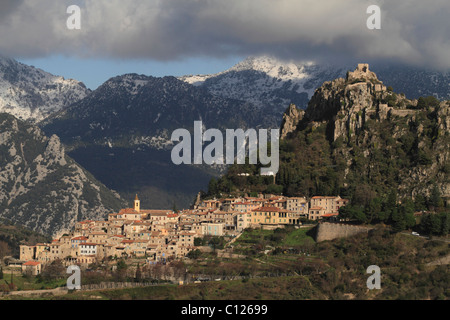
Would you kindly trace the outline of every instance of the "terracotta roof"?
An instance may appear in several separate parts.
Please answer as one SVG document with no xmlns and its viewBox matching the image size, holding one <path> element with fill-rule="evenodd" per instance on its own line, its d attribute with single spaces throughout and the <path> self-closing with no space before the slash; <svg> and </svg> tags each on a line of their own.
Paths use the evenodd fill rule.
<svg viewBox="0 0 450 320">
<path fill-rule="evenodd" d="M 282 212 L 287 211 L 276 207 L 260 207 L 251 211 L 258 212 L 277 212 L 284 211 Z"/>
<path fill-rule="evenodd" d="M 268 199 L 273 201 L 274 200 L 278 200 L 283 198 L 279 196 L 274 196 L 276 197 L 272 197 Z"/>
<path fill-rule="evenodd" d="M 138 212 L 135 210 L 133 209 L 135 208 L 124 208 L 126 209 L 121 209 L 119 212 L 119 214 L 140 214 L 140 212 Z"/>
<path fill-rule="evenodd" d="M 156 216 L 154 217 L 159 216 L 166 216 L 166 217 L 171 213 L 167 212 L 153 212 L 155 213 L 150 213 L 151 218 L 152 217 Z"/>
<path fill-rule="evenodd" d="M 88 240 L 88 238 L 83 236 L 79 236 L 79 237 L 72 238 L 71 240 Z"/>
<path fill-rule="evenodd" d="M 333 196 L 315 196 L 311 198 L 314 199 L 336 199 L 339 197 L 335 196 L 337 197 Z"/>
<path fill-rule="evenodd" d="M 141 213 L 147 213 L 151 214 L 162 213 L 173 213 L 173 211 L 171 210 L 141 210 Z"/>
<path fill-rule="evenodd" d="M 34 261 L 29 261 L 24 264 L 22 265 L 27 266 L 36 266 L 41 264 L 40 262 Z"/>
<path fill-rule="evenodd" d="M 228 212 L 226 211 L 214 211 L 216 212 L 212 212 L 211 214 L 224 215 L 231 215 L 236 212 L 232 211 Z"/>
<path fill-rule="evenodd" d="M 185 232 L 181 232 L 178 234 L 183 235 L 190 236 L 194 236 L 195 234 L 196 233 Z"/>
<path fill-rule="evenodd" d="M 329 214 L 325 214 L 321 217 L 327 217 L 336 216 L 339 214 L 337 213 L 331 213 Z"/>
</svg>

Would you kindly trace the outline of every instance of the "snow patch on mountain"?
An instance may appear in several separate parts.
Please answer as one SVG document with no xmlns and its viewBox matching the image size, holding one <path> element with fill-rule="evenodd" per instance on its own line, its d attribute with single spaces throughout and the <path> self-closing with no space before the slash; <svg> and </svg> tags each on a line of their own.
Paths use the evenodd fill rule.
<svg viewBox="0 0 450 320">
<path fill-rule="evenodd" d="M 323 64 L 319 65 L 311 61 L 301 62 L 283 61 L 269 56 L 249 57 L 226 71 L 210 75 L 192 75 L 180 77 L 179 79 L 193 85 L 205 87 L 212 94 L 227 98 L 247 101 L 262 109 L 271 110 L 277 113 L 284 112 L 290 103 L 295 103 L 304 108 L 316 89 L 326 80 L 345 75 L 347 69 L 343 67 L 335 67 Z"/>
<path fill-rule="evenodd" d="M 44 119 L 49 115 L 85 97 L 91 91 L 82 83 L 72 79 L 65 79 L 62 77 L 53 75 L 31 66 L 27 66 L 12 59 L 0 56 L 0 112 L 5 112 L 11 114 L 20 119 L 34 122 L 38 122 Z"/>
</svg>

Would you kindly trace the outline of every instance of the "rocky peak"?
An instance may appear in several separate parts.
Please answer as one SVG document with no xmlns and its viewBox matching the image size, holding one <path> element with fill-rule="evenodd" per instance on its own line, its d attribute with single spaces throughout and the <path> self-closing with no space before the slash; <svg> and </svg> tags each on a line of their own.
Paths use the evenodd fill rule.
<svg viewBox="0 0 450 320">
<path fill-rule="evenodd" d="M 426 97 L 415 100 L 409 100 L 402 94 L 396 94 L 392 88 L 385 86 L 369 68 L 368 64 L 360 64 L 354 71 L 348 72 L 346 77 L 324 82 L 315 92 L 302 119 L 295 123 L 297 112 L 294 106 L 290 106 L 284 116 L 282 131 L 286 140 L 298 144 L 297 161 L 294 165 L 284 163 L 279 182 L 291 186 L 289 175 L 294 176 L 295 169 L 300 177 L 320 163 L 319 170 L 326 167 L 334 170 L 338 177 L 336 185 L 342 183 L 340 188 L 349 189 L 359 185 L 369 185 L 378 195 L 387 195 L 393 187 L 401 197 L 430 196 L 434 187 L 438 188 L 443 198 L 450 199 L 450 184 L 448 179 L 450 166 L 450 101 L 440 101 L 432 97 Z M 323 177 L 324 184 L 329 184 L 328 169 Z M 301 190 L 303 185 L 299 184 L 292 190 Z M 321 176 L 315 172 L 306 178 Z M 297 135 L 288 134 L 294 127 Z M 313 166 L 309 163 L 310 159 L 317 159 Z M 305 163 L 304 167 L 294 168 L 300 163 Z M 303 192 L 309 192 L 308 187 L 304 187 Z"/>
<path fill-rule="evenodd" d="M 12 59 L 0 56 L 0 112 L 4 112 L 13 115 L 19 119 L 26 120 L 33 122 L 38 122 L 46 118 L 52 113 L 62 109 L 79 100 L 87 96 L 91 92 L 84 84 L 75 80 L 53 75 L 37 68 L 20 63 Z"/>
<path fill-rule="evenodd" d="M 383 82 L 378 79 L 376 74 L 370 70 L 368 64 L 360 63 L 354 71 L 347 72 L 346 78 L 339 78 L 335 80 L 324 82 L 322 86 L 316 90 L 314 95 L 311 99 L 304 117 L 310 121 L 318 122 L 329 121 L 333 122 L 333 136 L 330 138 L 334 141 L 341 136 L 350 136 L 357 133 L 363 126 L 366 121 L 371 117 L 380 121 L 384 120 L 392 114 L 402 116 L 406 116 L 416 112 L 407 108 L 408 104 L 410 107 L 416 103 L 407 99 L 403 96 L 398 95 L 387 89 Z"/>
<path fill-rule="evenodd" d="M 82 167 L 65 154 L 63 145 L 55 134 L 48 139 L 39 128 L 23 121 L 18 120 L 11 115 L 4 113 L 0 113 L 0 219 L 5 218 L 39 232 L 53 234 L 63 230 L 72 229 L 76 221 L 85 219 L 98 220 L 103 219 L 107 214 L 119 209 L 125 205 L 124 201 L 113 192 L 109 190 Z"/>
<path fill-rule="evenodd" d="M 346 81 L 347 82 L 359 81 L 363 80 L 368 81 L 372 80 L 379 81 L 375 73 L 369 70 L 369 65 L 364 63 L 359 63 L 355 71 L 351 72 L 351 71 L 347 72 Z"/>
<path fill-rule="evenodd" d="M 283 139 L 290 133 L 296 130 L 298 123 L 303 119 L 305 112 L 304 110 L 301 110 L 297 108 L 295 104 L 290 104 L 290 105 L 284 114 L 281 126 L 281 139 Z"/>
</svg>

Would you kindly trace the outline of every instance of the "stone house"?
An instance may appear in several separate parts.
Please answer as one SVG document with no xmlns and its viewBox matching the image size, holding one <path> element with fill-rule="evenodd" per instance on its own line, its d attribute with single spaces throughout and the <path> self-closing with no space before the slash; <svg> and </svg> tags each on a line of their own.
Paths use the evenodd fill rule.
<svg viewBox="0 0 450 320">
<path fill-rule="evenodd" d="M 322 219 L 323 216 L 327 214 L 327 212 L 324 208 L 316 206 L 309 208 L 308 220 L 318 220 Z"/>
<path fill-rule="evenodd" d="M 84 256 L 97 255 L 97 248 L 98 244 L 85 242 L 85 243 L 80 244 L 78 248 L 79 249 L 78 256 Z"/>
<path fill-rule="evenodd" d="M 29 274 L 35 276 L 39 275 L 42 271 L 42 265 L 40 262 L 36 261 L 27 261 L 26 263 L 22 264 L 22 273 L 27 274 Z"/>
</svg>

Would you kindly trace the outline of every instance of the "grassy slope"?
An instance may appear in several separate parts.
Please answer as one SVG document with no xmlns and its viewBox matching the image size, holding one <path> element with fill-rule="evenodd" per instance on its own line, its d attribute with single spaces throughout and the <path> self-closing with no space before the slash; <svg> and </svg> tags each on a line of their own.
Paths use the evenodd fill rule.
<svg viewBox="0 0 450 320">
<path fill-rule="evenodd" d="M 307 229 L 294 229 L 285 233 L 281 231 L 247 230 L 235 244 L 235 248 L 247 253 L 247 258 L 219 259 L 210 254 L 206 254 L 188 268 L 194 271 L 212 274 L 226 270 L 235 274 L 272 275 L 272 277 L 232 280 L 183 285 L 161 285 L 143 288 L 81 292 L 72 293 L 55 299 L 89 299 L 182 300 L 195 300 L 199 299 L 214 300 L 254 300 L 265 299 L 269 300 L 340 299 L 397 299 L 408 300 L 449 299 L 450 265 L 430 265 L 431 262 L 439 261 L 450 254 L 449 244 L 444 241 L 428 240 L 406 234 L 391 234 L 383 227 L 369 234 L 361 234 L 350 238 L 314 243 Z M 382 275 L 381 290 L 367 290 L 366 281 L 369 276 L 366 272 L 366 268 L 374 264 L 380 266 Z M 275 248 L 270 254 L 262 253 L 270 247 Z M 297 249 L 301 252 L 294 253 L 288 248 Z"/>
</svg>

